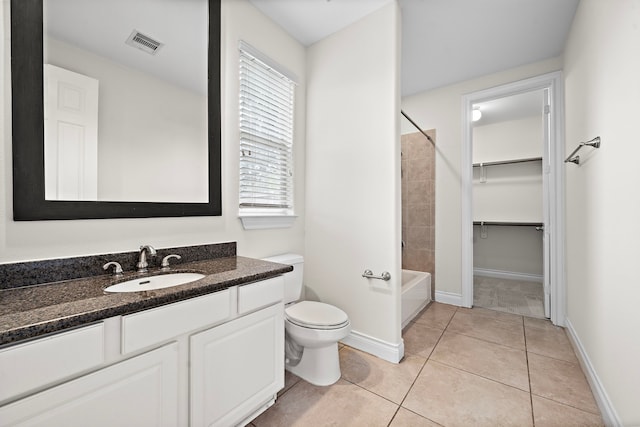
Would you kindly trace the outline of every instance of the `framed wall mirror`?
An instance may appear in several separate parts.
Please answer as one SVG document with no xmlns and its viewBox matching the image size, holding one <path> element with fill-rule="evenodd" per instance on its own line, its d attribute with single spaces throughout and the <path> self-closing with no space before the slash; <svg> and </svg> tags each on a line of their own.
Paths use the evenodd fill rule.
<svg viewBox="0 0 640 427">
<path fill-rule="evenodd" d="M 220 67 L 220 2 L 202 0 L 11 0 L 11 58 L 13 150 L 13 213 L 16 221 L 195 216 L 221 216 Z"/>
</svg>

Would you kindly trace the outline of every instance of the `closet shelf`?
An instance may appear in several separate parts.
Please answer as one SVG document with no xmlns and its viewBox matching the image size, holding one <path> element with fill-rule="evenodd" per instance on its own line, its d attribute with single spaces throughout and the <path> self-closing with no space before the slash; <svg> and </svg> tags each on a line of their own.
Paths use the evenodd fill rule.
<svg viewBox="0 0 640 427">
<path fill-rule="evenodd" d="M 482 167 L 500 165 L 513 164 L 529 162 L 542 161 L 542 157 L 534 157 L 532 158 L 528 158 L 516 159 L 500 161 L 494 161 L 477 163 L 473 163 L 473 167 L 477 167 L 484 166 Z"/>
<path fill-rule="evenodd" d="M 529 226 L 542 227 L 544 223 L 538 222 L 529 222 L 507 221 L 473 221 L 473 225 L 498 226 Z"/>
</svg>

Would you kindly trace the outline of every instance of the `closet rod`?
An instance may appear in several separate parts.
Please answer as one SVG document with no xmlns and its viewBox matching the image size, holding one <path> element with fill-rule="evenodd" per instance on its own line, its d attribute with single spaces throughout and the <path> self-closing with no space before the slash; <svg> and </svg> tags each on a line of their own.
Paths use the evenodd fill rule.
<svg viewBox="0 0 640 427">
<path fill-rule="evenodd" d="M 544 223 L 528 222 L 510 222 L 490 221 L 474 221 L 472 225 L 489 226 L 529 226 L 542 227 Z"/>
<path fill-rule="evenodd" d="M 500 161 L 495 161 L 478 163 L 474 163 L 472 167 L 489 166 L 499 165 L 514 164 L 528 162 L 541 161 L 543 157 L 536 157 L 532 158 L 527 158 L 510 160 Z"/>
<path fill-rule="evenodd" d="M 435 145 L 435 143 L 432 138 L 415 123 L 405 112 L 401 110 L 401 114 L 428 139 L 431 143 Z"/>
</svg>

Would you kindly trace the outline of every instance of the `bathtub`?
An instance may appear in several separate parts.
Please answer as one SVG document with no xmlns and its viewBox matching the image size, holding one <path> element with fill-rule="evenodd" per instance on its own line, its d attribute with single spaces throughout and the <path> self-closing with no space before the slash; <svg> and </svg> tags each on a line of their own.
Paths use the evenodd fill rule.
<svg viewBox="0 0 640 427">
<path fill-rule="evenodd" d="M 427 272 L 408 270 L 402 270 L 401 312 L 402 324 L 403 329 L 431 300 L 431 274 Z"/>
</svg>

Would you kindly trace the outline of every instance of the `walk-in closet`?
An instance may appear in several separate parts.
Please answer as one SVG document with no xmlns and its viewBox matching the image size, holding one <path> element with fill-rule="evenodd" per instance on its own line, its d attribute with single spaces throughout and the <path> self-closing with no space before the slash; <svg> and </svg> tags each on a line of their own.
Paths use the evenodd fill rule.
<svg viewBox="0 0 640 427">
<path fill-rule="evenodd" d="M 478 103 L 473 105 L 474 118 L 472 135 L 473 157 L 473 228 L 474 306 L 540 318 L 548 317 L 548 299 L 545 295 L 544 225 L 545 221 L 543 197 L 544 187 L 543 170 L 546 132 L 545 107 L 546 92 L 539 90 Z"/>
</svg>

